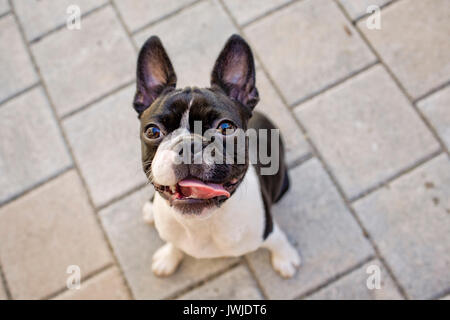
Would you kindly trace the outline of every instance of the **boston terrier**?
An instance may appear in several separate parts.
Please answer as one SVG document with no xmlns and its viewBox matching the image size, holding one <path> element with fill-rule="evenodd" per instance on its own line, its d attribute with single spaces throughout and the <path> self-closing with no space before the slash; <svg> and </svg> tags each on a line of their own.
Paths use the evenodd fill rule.
<svg viewBox="0 0 450 320">
<path fill-rule="evenodd" d="M 141 48 L 137 63 L 137 88 L 133 104 L 140 120 L 140 132 L 143 170 L 156 191 L 152 200 L 143 206 L 144 221 L 154 224 L 160 236 L 166 243 L 153 254 L 152 270 L 156 276 L 168 276 L 174 272 L 186 254 L 198 258 L 233 257 L 244 255 L 261 247 L 270 250 L 272 266 L 282 276 L 288 278 L 293 276 L 300 264 L 300 257 L 296 249 L 288 242 L 287 237 L 272 218 L 271 205 L 280 200 L 289 187 L 289 182 L 282 141 L 275 141 L 271 135 L 256 138 L 257 149 L 272 150 L 275 142 L 277 147 L 271 156 L 276 156 L 279 164 L 276 171 L 270 174 L 261 174 L 269 166 L 256 156 L 256 161 L 250 162 L 251 147 L 249 141 L 245 139 L 243 161 L 200 161 L 211 142 L 223 147 L 218 156 L 214 151 L 210 153 L 220 160 L 238 140 L 238 132 L 277 130 L 270 120 L 260 113 L 253 111 L 260 98 L 255 83 L 255 69 L 253 55 L 247 42 L 238 35 L 231 35 L 213 66 L 209 88 L 188 87 L 183 89 L 176 89 L 177 78 L 170 60 L 159 38 L 155 36 L 150 37 Z M 205 133 L 213 131 L 212 139 L 205 138 Z"/>
</svg>

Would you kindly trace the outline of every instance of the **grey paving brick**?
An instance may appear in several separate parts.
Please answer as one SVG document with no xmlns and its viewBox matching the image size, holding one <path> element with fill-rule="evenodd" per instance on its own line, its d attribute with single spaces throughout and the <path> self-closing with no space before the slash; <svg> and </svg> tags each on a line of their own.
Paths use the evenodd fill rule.
<svg viewBox="0 0 450 320">
<path fill-rule="evenodd" d="M 146 0 L 114 0 L 114 1 L 122 16 L 125 23 L 129 29 L 132 32 L 146 25 L 165 17 L 190 4 L 195 2 L 197 0 L 154 0 L 150 1 Z"/>
<path fill-rule="evenodd" d="M 161 278 L 155 277 L 151 270 L 152 255 L 163 243 L 154 227 L 143 223 L 141 210 L 143 205 L 151 196 L 150 188 L 145 188 L 104 209 L 100 213 L 101 219 L 126 278 L 136 299 L 158 299 L 170 297 L 179 291 L 225 269 L 238 260 L 234 259 L 196 259 L 186 256 L 175 274 L 169 277 Z"/>
<path fill-rule="evenodd" d="M 220 5 L 217 1 L 203 1 L 177 15 L 148 28 L 136 34 L 135 40 L 139 47 L 152 35 L 158 35 L 161 39 L 171 59 L 177 75 L 179 87 L 192 86 L 209 86 L 210 74 L 212 70 L 214 63 L 226 41 L 230 35 L 237 32 L 234 26 Z"/>
<path fill-rule="evenodd" d="M 81 30 L 69 30 L 65 28 L 44 38 L 31 47 L 42 75 L 59 115 L 64 115 L 131 81 L 134 77 L 136 58 L 136 54 L 131 42 L 120 24 L 114 11 L 109 6 L 94 13 L 83 19 Z"/>
<path fill-rule="evenodd" d="M 5 300 L 7 299 L 7 295 L 4 287 L 2 279 L 0 277 L 0 300 Z"/>
<path fill-rule="evenodd" d="M 285 143 L 286 155 L 287 164 L 291 164 L 297 160 L 309 154 L 310 150 L 309 146 L 304 136 L 287 107 L 285 106 L 275 90 L 270 83 L 263 71 L 258 70 L 256 82 L 260 97 L 260 101 L 254 110 L 266 114 L 275 124 L 280 130 Z"/>
<path fill-rule="evenodd" d="M 5 276 L 14 299 L 36 299 L 45 297 L 66 287 L 66 281 L 69 276 L 66 272 L 69 265 L 76 265 L 80 267 L 82 277 L 111 263 L 111 257 L 93 212 L 88 203 L 87 196 L 77 175 L 74 171 L 70 171 L 0 209 L 0 258 Z"/>
<path fill-rule="evenodd" d="M 224 0 L 223 2 L 227 7 L 240 25 L 246 24 L 256 18 L 261 16 L 282 5 L 290 2 L 293 0 L 248 0 L 244 1 L 238 0 Z"/>
<path fill-rule="evenodd" d="M 342 5 L 345 9 L 351 18 L 352 20 L 356 20 L 361 17 L 367 14 L 367 10 L 369 6 L 373 6 L 374 5 L 380 7 L 387 4 L 391 2 L 393 0 L 356 0 L 358 1 L 352 0 L 339 0 Z"/>
<path fill-rule="evenodd" d="M 290 189 L 286 195 L 272 210 L 274 218 L 286 233 L 291 241 L 300 251 L 302 258 L 302 265 L 295 276 L 288 280 L 281 278 L 272 268 L 267 250 L 260 250 L 249 255 L 248 259 L 251 267 L 254 271 L 266 295 L 273 299 L 292 299 L 304 294 L 357 264 L 366 259 L 372 254 L 372 250 L 368 242 L 363 236 L 355 220 L 345 206 L 338 193 L 318 160 L 312 159 L 290 171 L 291 185 Z"/>
<path fill-rule="evenodd" d="M 12 15 L 9 15 L 0 19 L 0 101 L 2 101 L 9 97 L 34 84 L 37 83 L 38 79 L 33 67 L 32 63 L 22 39 L 17 25 Z"/>
<path fill-rule="evenodd" d="M 376 59 L 333 1 L 323 0 L 305 0 L 289 6 L 245 28 L 245 33 L 264 64 L 289 104 L 293 104 L 329 86 L 374 62 Z"/>
<path fill-rule="evenodd" d="M 79 290 L 69 290 L 54 298 L 57 300 L 123 300 L 130 299 L 130 297 L 120 271 L 115 266 L 81 283 Z"/>
<path fill-rule="evenodd" d="M 71 15 L 67 11 L 69 6 L 74 5 L 79 6 L 82 15 L 107 2 L 107 0 L 47 0 L 43 1 L 35 0 L 20 0 L 18 1 L 13 1 L 15 11 L 23 27 L 26 36 L 29 41 L 31 41 L 41 36 L 58 27 L 64 26 Z M 83 18 L 82 21 L 82 29 L 83 27 Z"/>
<path fill-rule="evenodd" d="M 450 264 L 450 161 L 445 154 L 432 160 L 381 189 L 356 202 L 354 206 L 362 222 L 377 245 L 382 255 L 400 283 L 411 297 L 416 299 L 431 298 L 439 295 L 450 289 L 450 274 L 447 269 Z"/>
<path fill-rule="evenodd" d="M 38 87 L 6 103 L 0 107 L 0 126 L 1 130 L 0 149 L 0 203 L 12 198 L 41 182 L 70 167 L 72 163 L 55 120 L 42 89 Z"/>
<path fill-rule="evenodd" d="M 257 85 L 262 99 L 256 110 L 266 113 L 281 129 L 286 142 L 288 163 L 292 164 L 309 155 L 311 151 L 291 112 L 282 101 L 294 105 L 373 64 L 376 58 L 337 5 L 341 4 L 353 21 L 361 18 L 369 4 L 383 5 L 394 0 L 303 0 L 290 4 L 290 0 L 180 0 L 94 0 L 0 0 L 0 206 L 0 265 L 14 298 L 41 298 L 58 293 L 57 299 L 132 299 L 124 280 L 125 276 L 135 298 L 228 299 L 263 298 L 262 292 L 269 298 L 346 299 L 393 299 L 402 298 L 382 265 L 382 290 L 368 291 L 366 266 L 373 263 L 381 264 L 320 163 L 314 157 L 291 171 L 291 190 L 273 210 L 276 219 L 302 254 L 303 265 L 292 280 L 281 279 L 272 269 L 267 251 L 260 250 L 247 256 L 248 266 L 237 259 L 184 260 L 177 273 L 170 278 L 156 278 L 151 271 L 151 256 L 162 243 L 155 229 L 141 221 L 141 206 L 153 191 L 147 187 L 118 200 L 101 211 L 100 216 L 124 274 L 115 265 L 88 200 L 89 193 L 97 208 L 123 196 L 146 181 L 140 163 L 139 123 L 131 106 L 134 85 L 127 86 L 135 76 L 136 53 L 125 29 L 137 32 L 131 40 L 140 45 L 152 34 L 160 36 L 174 63 L 181 87 L 186 85 L 209 86 L 210 73 L 216 58 L 228 37 L 237 31 L 231 20 L 246 26 L 244 32 L 258 58 L 255 65 L 264 67 L 283 96 L 279 95 L 261 69 L 257 69 Z M 348 198 L 352 199 L 438 152 L 441 147 L 383 67 L 373 67 L 297 107 L 294 112 L 304 124 L 310 137 Z M 450 159 L 444 153 L 395 179 L 388 185 L 354 202 L 356 211 L 390 269 L 410 298 L 449 298 L 450 286 L 449 267 Z M 382 30 L 367 31 L 365 18 L 357 26 L 413 99 L 421 99 L 416 105 L 450 149 L 450 88 L 444 86 L 450 79 L 448 0 L 398 0 L 382 10 Z M 31 89 L 39 80 L 19 28 L 23 30 L 58 115 L 64 117 L 63 126 L 87 190 L 74 170 L 61 174 L 73 165 L 50 105 L 41 86 Z M 80 265 L 83 278 L 81 291 L 66 290 L 67 266 L 71 264 Z M 79 5 L 82 11 L 81 30 L 70 31 L 65 26 L 68 16 L 66 9 L 71 4 Z M 7 298 L 0 278 L 0 300 Z M 86 104 L 93 104 L 86 109 L 68 116 Z M 9 12 L 11 2 L 18 20 Z M 256 274 L 257 284 L 247 266 Z"/>
<path fill-rule="evenodd" d="M 372 260 L 363 266 L 355 270 L 308 297 L 307 299 L 314 300 L 398 300 L 402 298 L 392 279 L 379 260 Z M 380 271 L 380 289 L 375 288 L 369 289 L 367 283 L 368 279 L 372 280 L 368 278 L 375 275 L 374 270 L 368 268 L 378 267 Z"/>
<path fill-rule="evenodd" d="M 249 300 L 259 300 L 263 298 L 254 279 L 246 267 L 242 265 L 235 268 L 197 288 L 181 296 L 180 299 L 187 300 Z"/>
<path fill-rule="evenodd" d="M 382 22 L 381 30 L 368 30 L 365 21 L 361 21 L 358 26 L 368 39 L 382 58 L 412 97 L 417 98 L 444 83 L 450 79 L 450 43 L 447 38 L 450 33 L 449 14 L 450 2 L 446 0 L 430 0 L 416 1 L 406 0 L 395 3 L 382 11 Z"/>
<path fill-rule="evenodd" d="M 450 149 L 450 87 L 446 87 L 448 88 L 442 90 L 423 100 L 418 103 L 418 107 L 431 123 L 433 125 L 441 139 L 443 140 L 447 147 L 447 149 Z"/>
<path fill-rule="evenodd" d="M 88 108 L 64 120 L 63 125 L 77 163 L 86 182 L 96 206 L 100 206 L 130 190 L 145 183 L 146 178 L 142 168 L 139 132 L 140 124 L 137 118 L 137 114 L 132 107 L 132 102 L 136 86 L 131 85 L 102 100 Z"/>
<path fill-rule="evenodd" d="M 348 197 L 352 198 L 392 177 L 396 174 L 439 150 L 439 145 L 393 81 L 381 66 L 376 66 L 339 86 L 307 102 L 296 109 L 296 114 L 307 129 L 307 133 L 314 142 Z"/>
<path fill-rule="evenodd" d="M 0 0 L 0 15 L 3 14 L 7 13 L 10 9 L 9 5 L 8 0 Z"/>
</svg>

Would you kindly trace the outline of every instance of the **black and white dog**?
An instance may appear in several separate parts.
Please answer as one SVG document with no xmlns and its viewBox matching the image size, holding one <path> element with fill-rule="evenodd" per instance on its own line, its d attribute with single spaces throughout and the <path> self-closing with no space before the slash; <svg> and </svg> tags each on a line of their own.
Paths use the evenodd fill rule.
<svg viewBox="0 0 450 320">
<path fill-rule="evenodd" d="M 253 56 L 250 47 L 239 35 L 233 35 L 226 43 L 216 62 L 211 75 L 211 88 L 192 88 L 176 89 L 176 76 L 168 56 L 158 37 L 150 37 L 140 51 L 137 64 L 137 90 L 134 100 L 134 108 L 138 112 L 141 125 L 142 159 L 144 171 L 156 190 L 153 200 L 145 204 L 143 210 L 145 221 L 155 224 L 160 236 L 167 243 L 155 252 L 151 269 L 157 276 L 167 276 L 175 271 L 185 253 L 197 258 L 208 258 L 244 255 L 261 247 L 270 250 L 273 268 L 284 277 L 292 277 L 300 263 L 299 253 L 288 241 L 284 233 L 272 219 L 270 206 L 279 200 L 288 189 L 289 183 L 284 158 L 283 146 L 280 140 L 275 153 L 279 162 L 278 170 L 272 175 L 262 175 L 261 171 L 265 166 L 260 161 L 250 164 L 248 139 L 246 143 L 244 161 L 231 163 L 204 161 L 200 163 L 179 161 L 180 157 L 194 159 L 196 155 L 204 153 L 208 145 L 207 140 L 223 147 L 220 157 L 226 153 L 227 146 L 237 143 L 237 133 L 261 129 L 270 130 L 276 128 L 266 117 L 253 111 L 259 99 L 255 83 L 255 72 Z M 271 150 L 272 138 L 265 139 L 257 138 L 257 147 Z M 213 130 L 215 139 L 205 139 L 204 132 Z M 194 132 L 195 123 L 200 123 L 200 132 Z M 186 149 L 186 142 L 190 147 Z"/>
</svg>

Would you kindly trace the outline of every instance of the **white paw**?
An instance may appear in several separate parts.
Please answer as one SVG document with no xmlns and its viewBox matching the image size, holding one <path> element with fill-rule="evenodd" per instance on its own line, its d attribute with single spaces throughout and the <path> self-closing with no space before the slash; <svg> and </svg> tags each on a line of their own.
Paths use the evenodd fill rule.
<svg viewBox="0 0 450 320">
<path fill-rule="evenodd" d="M 153 256 L 152 261 L 152 270 L 155 275 L 160 277 L 164 276 L 168 276 L 175 272 L 177 268 L 183 257 L 183 253 L 179 250 L 175 248 L 171 243 L 167 243 L 156 251 Z"/>
<path fill-rule="evenodd" d="M 142 209 L 143 216 L 143 220 L 147 223 L 149 224 L 153 224 L 154 223 L 153 206 L 152 202 L 148 201 L 144 204 L 144 205 Z"/>
<path fill-rule="evenodd" d="M 284 252 L 280 253 L 272 253 L 272 265 L 275 271 L 277 271 L 282 277 L 286 278 L 290 278 L 295 275 L 297 269 L 301 263 L 301 259 L 297 251 L 294 247 L 290 246 L 287 248 L 285 248 Z"/>
</svg>

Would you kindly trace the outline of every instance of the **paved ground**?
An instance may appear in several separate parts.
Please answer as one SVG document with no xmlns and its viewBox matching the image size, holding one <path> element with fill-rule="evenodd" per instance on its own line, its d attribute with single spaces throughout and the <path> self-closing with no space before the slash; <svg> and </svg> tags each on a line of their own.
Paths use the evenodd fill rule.
<svg viewBox="0 0 450 320">
<path fill-rule="evenodd" d="M 399 299 L 445 298 L 450 293 L 450 41 L 450 2 L 446 0 L 245 0 L 150 0 L 83 0 L 0 0 L 0 299 L 81 298 L 214 298 Z M 173 278 L 160 279 L 153 276 L 150 267 L 152 253 L 162 243 L 154 229 L 141 222 L 140 207 L 153 191 L 146 185 L 139 161 L 138 121 L 131 106 L 137 49 L 152 34 L 160 35 L 173 60 L 181 85 L 207 85 L 213 62 L 227 38 L 237 31 L 251 43 L 257 59 L 257 84 L 262 98 L 257 108 L 269 114 L 281 128 L 287 140 L 292 187 L 284 200 L 274 209 L 276 219 L 302 253 L 304 263 L 299 273 L 291 280 L 282 280 L 272 271 L 267 252 L 262 250 L 239 259 L 185 260 Z M 82 9 L 81 30 L 66 29 L 66 7 L 77 3 Z M 381 31 L 366 28 L 366 7 L 371 4 L 381 5 Z M 82 276 L 81 290 L 66 290 L 67 266 L 79 265 Z M 368 266 L 380 266 L 381 290 L 369 290 L 366 285 Z"/>
</svg>

